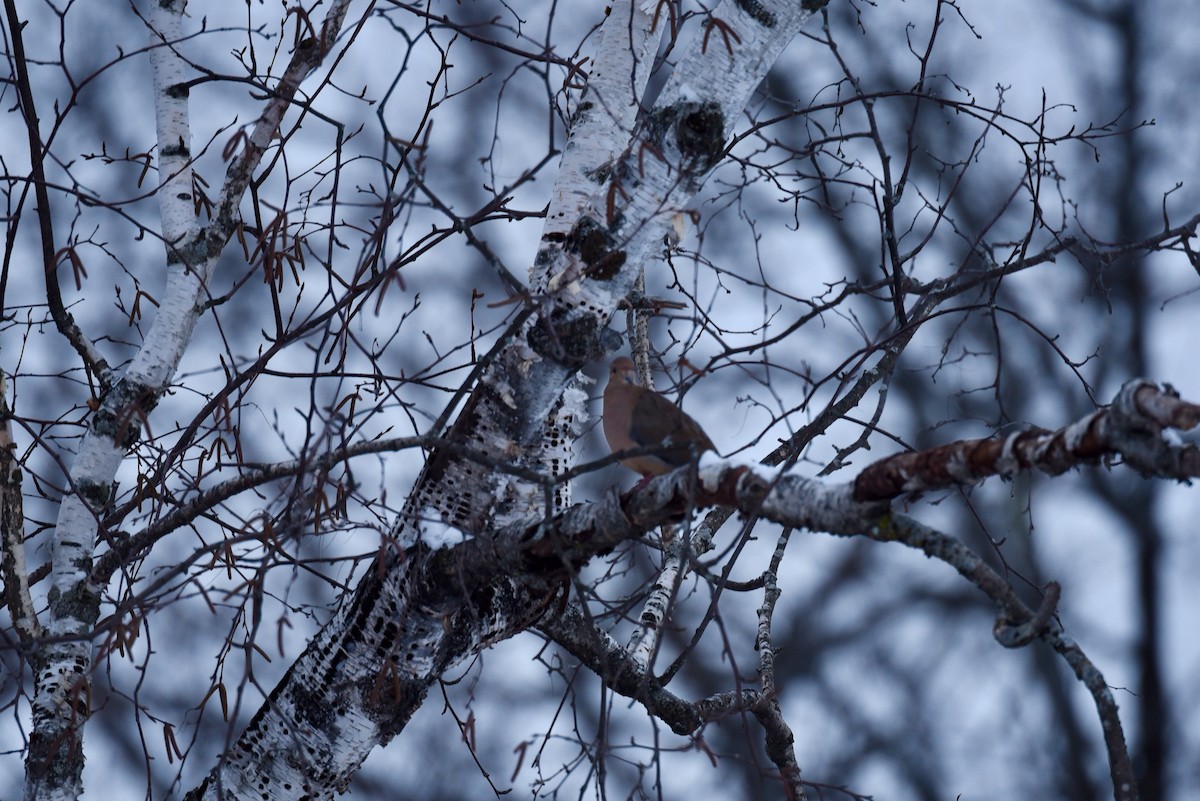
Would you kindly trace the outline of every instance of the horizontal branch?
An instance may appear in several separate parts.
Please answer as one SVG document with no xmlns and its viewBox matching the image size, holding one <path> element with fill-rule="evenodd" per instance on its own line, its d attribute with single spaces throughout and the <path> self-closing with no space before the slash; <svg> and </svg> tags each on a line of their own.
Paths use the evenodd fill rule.
<svg viewBox="0 0 1200 801">
<path fill-rule="evenodd" d="M 1180 400 L 1172 390 L 1141 379 L 1125 383 L 1112 405 L 1097 410 L 1081 420 L 1052 432 L 1034 427 L 999 438 L 965 440 L 924 451 L 900 454 L 869 465 L 855 480 L 855 498 L 863 502 L 893 498 L 905 493 L 976 484 L 992 475 L 1010 477 L 1022 470 L 1036 469 L 1055 476 L 1077 465 L 1095 462 L 1103 457 L 1120 455 L 1125 463 L 1147 476 L 1185 480 L 1200 476 L 1200 451 L 1194 446 L 1171 441 L 1168 430 L 1192 430 L 1200 421 L 1200 406 Z"/>
<path fill-rule="evenodd" d="M 1032 430 L 997 438 L 961 441 L 929 450 L 892 456 L 867 467 L 852 483 L 833 484 L 756 465 L 738 464 L 707 453 L 696 467 L 685 467 L 656 478 L 624 496 L 574 507 L 537 527 L 537 549 L 547 556 L 556 548 L 573 559 L 605 551 L 636 533 L 679 520 L 694 509 L 725 504 L 784 525 L 832 533 L 859 533 L 874 524 L 888 509 L 886 502 L 905 493 L 976 484 L 993 475 L 1010 477 L 1020 470 L 1037 469 L 1056 475 L 1074 466 L 1113 456 L 1147 476 L 1182 480 L 1200 476 L 1200 448 L 1183 442 L 1172 432 L 1191 430 L 1200 422 L 1200 406 L 1179 399 L 1172 390 L 1140 379 L 1124 384 L 1113 404 L 1055 432 Z"/>
<path fill-rule="evenodd" d="M 1036 616 L 980 558 L 949 536 L 916 536 L 927 530 L 891 515 L 888 500 L 861 497 L 858 482 L 833 483 L 708 455 L 698 464 L 655 478 L 636 491 L 574 506 L 555 516 L 532 518 L 501 528 L 458 531 L 442 519 L 414 519 L 417 534 L 402 551 L 383 553 L 379 571 L 373 569 L 292 669 L 300 674 L 325 677 L 326 684 L 316 687 L 284 681 L 239 740 L 248 750 L 244 759 L 223 763 L 191 797 L 215 797 L 219 787 L 250 787 L 257 775 L 254 751 L 281 746 L 308 709 L 339 710 L 322 717 L 322 726 L 308 729 L 312 748 L 337 741 L 357 755 L 398 734 L 444 668 L 503 639 L 539 625 L 622 693 L 639 699 L 677 731 L 693 730 L 702 722 L 742 709 L 761 711 L 757 695 L 742 695 L 741 700 L 684 702 L 641 677 L 620 650 L 566 614 L 554 619 L 572 574 L 596 557 L 662 524 L 684 519 L 705 505 L 724 504 L 781 524 L 843 535 L 904 542 L 952 565 L 998 603 L 1002 624 L 997 638 L 1010 645 L 1029 641 L 1019 630 L 1027 623 L 1045 621 L 1045 629 L 1032 635 L 1050 639 L 1091 689 L 1105 725 L 1115 777 L 1124 775 L 1124 741 L 1111 697 L 1095 669 L 1065 639 L 1051 615 Z M 1024 460 L 1027 466 L 1055 465 L 1061 472 L 1067 457 L 1092 460 L 1109 452 L 1139 469 L 1173 477 L 1196 455 L 1194 447 L 1172 443 L 1165 428 L 1191 428 L 1200 418 L 1200 410 L 1152 384 L 1140 381 L 1124 386 L 1114 405 L 1039 441 L 1044 447 Z M 306 767 L 298 763 L 277 776 L 312 787 L 340 785 L 358 765 L 329 759 Z M 944 468 L 927 473 L 947 476 L 947 486 L 984 478 L 989 471 L 976 467 L 968 472 Z M 907 456 L 889 458 L 863 472 L 889 475 Z M 399 691 L 380 694 L 380 658 Z M 937 450 L 944 466 L 956 452 L 952 446 Z M 361 735 L 353 747 L 344 740 L 350 727 Z M 896 493 L 910 491 L 910 482 L 897 482 Z M 936 483 L 921 473 L 921 489 Z M 1022 462 L 1009 457 L 1005 471 Z"/>
<path fill-rule="evenodd" d="M 1022 602 L 1007 581 L 958 540 L 888 511 L 888 500 L 906 492 L 973 484 L 993 475 L 1010 476 L 1019 470 L 1036 469 L 1057 475 L 1073 466 L 1115 456 L 1146 476 L 1183 479 L 1200 476 L 1200 451 L 1175 433 L 1194 429 L 1200 421 L 1200 406 L 1179 399 L 1172 389 L 1136 379 L 1124 385 L 1111 405 L 1057 431 L 1027 431 L 999 438 L 958 442 L 928 451 L 889 457 L 865 469 L 853 483 L 829 485 L 797 475 L 781 474 L 708 456 L 696 467 L 681 468 L 621 497 L 614 493 L 597 503 L 575 507 L 550 521 L 531 526 L 512 543 L 525 557 L 559 558 L 574 566 L 662 523 L 675 521 L 703 506 L 722 503 L 785 525 L 905 544 L 951 566 L 991 598 L 1000 610 L 993 635 L 1005 647 L 1021 647 L 1040 637 L 1063 657 L 1092 697 L 1101 724 L 1116 801 L 1136 799 L 1136 785 L 1116 702 L 1102 674 L 1053 616 L 1060 588 L 1050 585 L 1040 609 L 1032 610 Z M 542 627 L 620 694 L 638 698 L 677 732 L 696 721 L 707 721 L 744 708 L 764 715 L 772 694 L 743 691 L 688 704 L 668 694 L 674 705 L 656 709 L 647 699 L 648 685 L 613 642 L 605 645 L 599 633 L 562 635 L 561 624 Z M 794 764 L 786 758 L 776 762 L 782 766 Z"/>
</svg>

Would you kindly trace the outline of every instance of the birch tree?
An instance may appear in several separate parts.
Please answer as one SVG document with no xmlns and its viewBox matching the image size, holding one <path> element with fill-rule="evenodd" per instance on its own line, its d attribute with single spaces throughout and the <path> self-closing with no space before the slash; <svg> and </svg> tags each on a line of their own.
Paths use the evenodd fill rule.
<svg viewBox="0 0 1200 801">
<path fill-rule="evenodd" d="M 618 0 L 607 7 L 339 1 L 278 9 L 164 1 L 119 9 L 6 5 L 5 292 L 0 393 L 7 751 L 21 758 L 25 799 L 79 798 L 114 742 L 141 755 L 147 798 L 327 798 L 381 780 L 363 765 L 373 754 L 400 764 L 384 791 L 415 795 L 414 774 L 436 776 L 426 794 L 459 797 L 448 746 L 410 732 L 420 710 L 447 709 L 452 740 L 490 791 L 673 797 L 678 766 L 755 774 L 767 798 L 867 797 L 813 747 L 813 731 L 845 731 L 788 700 L 806 680 L 780 631 L 805 617 L 786 594 L 805 594 L 797 542 L 827 535 L 830 555 L 922 553 L 990 618 L 991 646 L 1053 659 L 1089 706 L 1088 728 L 1062 722 L 1080 771 L 1118 800 L 1153 796 L 1166 768 L 1144 771 L 1127 748 L 1127 716 L 1105 662 L 1069 624 L 1070 586 L 1021 573 L 1007 540 L 1031 535 L 1005 519 L 980 522 L 988 536 L 974 544 L 945 509 L 985 507 L 1001 480 L 1069 487 L 1070 471 L 1165 484 L 1198 476 L 1200 408 L 1166 382 L 1188 387 L 1194 375 L 1120 375 L 1085 334 L 1053 326 L 1066 263 L 1091 286 L 1154 267 L 1169 275 L 1164 304 L 1186 301 L 1200 266 L 1192 247 L 1200 206 L 1189 190 L 1163 189 L 1158 220 L 1096 236 L 1060 165 L 1144 134 L 1145 119 L 1123 113 L 1090 121 L 1056 97 L 1031 107 L 961 84 L 942 68 L 942 50 L 979 33 L 955 3 L 930 1 L 890 31 L 882 68 L 861 56 L 891 12 L 825 2 Z M 595 448 L 594 376 L 624 350 L 672 398 L 702 417 L 722 452 L 623 492 L 617 458 Z M 550 688 L 527 707 L 508 701 L 507 764 L 479 736 L 490 659 L 511 660 L 522 642 L 528 651 L 508 690 L 516 695 L 547 674 Z M 1059 385 L 1007 377 L 1014 360 L 1075 381 Z M 1004 356 L 1009 318 L 1041 345 Z M 984 785 L 929 788 L 932 795 L 995 791 Z M 954 404 L 963 412 L 952 426 L 927 410 Z M 983 717 L 998 732 L 1011 722 L 995 708 Z M 1028 417 L 1009 416 L 1014 391 Z M 871 702 L 869 672 L 854 687 Z"/>
</svg>

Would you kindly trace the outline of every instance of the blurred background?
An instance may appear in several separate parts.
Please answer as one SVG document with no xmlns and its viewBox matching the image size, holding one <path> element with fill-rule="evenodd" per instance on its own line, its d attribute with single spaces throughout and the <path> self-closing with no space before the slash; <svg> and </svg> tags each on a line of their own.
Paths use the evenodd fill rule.
<svg viewBox="0 0 1200 801">
<path fill-rule="evenodd" d="M 917 303 L 926 284 L 1056 249 L 1057 255 L 946 301 L 907 343 L 892 375 L 809 443 L 797 469 L 815 476 L 867 434 L 827 480 L 844 481 L 886 454 L 1009 431 L 1020 423 L 1058 428 L 1109 402 L 1125 380 L 1144 375 L 1198 401 L 1196 272 L 1183 252 L 1104 245 L 1143 241 L 1200 213 L 1195 181 L 1200 142 L 1192 95 L 1200 76 L 1195 9 L 1180 0 L 869 4 L 833 1 L 777 61 L 738 126 L 730 153 L 688 210 L 682 239 L 646 268 L 646 294 L 672 304 L 650 322 L 657 386 L 702 423 L 722 453 L 756 460 L 811 423 L 899 339 L 889 275 L 898 257 Z M 567 65 L 593 53 L 604 9 L 538 1 L 353 4 L 337 58 L 312 77 L 243 207 L 246 230 L 227 247 L 192 349 L 119 480 L 113 536 L 139 532 L 200 491 L 260 463 L 310 458 L 342 443 L 426 433 L 517 310 L 577 97 Z M 991 638 L 994 607 L 950 568 L 900 546 L 796 531 L 783 564 L 775 626 L 779 694 L 813 798 L 1111 798 L 1101 727 L 1088 694 L 1045 645 L 1006 651 Z M 106 589 L 102 616 L 136 598 L 136 640 L 99 640 L 85 787 L 112 797 L 178 798 L 206 775 L 375 553 L 424 462 L 419 447 L 357 458 L 324 474 L 280 481 L 233 498 L 162 539 L 147 560 L 122 566 Z M 1120 705 L 1143 799 L 1200 799 L 1200 547 L 1193 530 L 1200 504 L 1189 486 L 1149 481 L 1116 464 L 914 498 L 903 511 L 960 539 L 1002 573 L 1032 606 L 1050 579 L 1063 585 L 1058 618 L 1103 672 Z M 699 742 L 675 736 L 531 631 L 456 667 L 395 742 L 373 753 L 350 789 L 353 798 L 613 797 L 782 796 L 754 721 L 735 718 L 706 727 Z M 140 6 L 47 3 L 23 4 L 24 37 L 48 169 L 62 302 L 115 367 L 136 350 L 162 290 L 152 83 Z M 9 376 L 26 497 L 29 567 L 38 569 L 95 386 L 49 319 L 23 120 L 10 82 L 0 122 L 6 227 L 0 366 Z M 308 15 L 274 4 L 191 2 L 181 50 L 194 66 L 191 109 L 199 194 L 216 196 L 238 133 L 253 124 Z M 690 700 L 755 682 L 755 592 L 722 592 L 715 617 L 669 688 Z M 624 643 L 657 564 L 654 550 L 633 543 L 582 575 L 595 619 Z M 31 682 L 6 616 L 0 650 L 0 798 L 19 797 Z M 708 568 L 747 581 L 765 570 L 780 531 L 762 522 L 744 537 L 734 519 L 719 534 Z M 656 666 L 660 672 L 685 649 L 715 598 L 711 585 L 693 576 L 683 583 Z M 632 485 L 633 474 L 610 465 L 573 483 L 577 502 Z M 705 25 L 707 8 L 685 1 L 674 13 L 681 43 Z M 577 444 L 580 463 L 607 455 L 594 418 Z M 664 42 L 654 91 L 677 56 Z M 597 400 L 607 369 L 595 364 L 587 391 Z M 284 546 L 276 552 L 253 539 L 269 528 Z M 884 219 L 886 185 L 906 184 Z"/>
</svg>

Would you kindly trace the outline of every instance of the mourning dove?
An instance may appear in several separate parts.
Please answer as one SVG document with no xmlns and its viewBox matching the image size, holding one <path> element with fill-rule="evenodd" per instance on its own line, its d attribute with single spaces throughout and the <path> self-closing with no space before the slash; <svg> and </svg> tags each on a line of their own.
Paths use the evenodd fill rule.
<svg viewBox="0 0 1200 801">
<path fill-rule="evenodd" d="M 715 448 L 699 424 L 673 403 L 654 391 L 639 384 L 633 363 L 629 358 L 619 357 L 611 363 L 609 380 L 604 392 L 602 414 L 604 435 L 613 453 L 633 449 L 660 448 L 651 453 L 620 459 L 623 465 L 643 475 L 643 481 L 689 463 L 701 453 Z"/>
</svg>

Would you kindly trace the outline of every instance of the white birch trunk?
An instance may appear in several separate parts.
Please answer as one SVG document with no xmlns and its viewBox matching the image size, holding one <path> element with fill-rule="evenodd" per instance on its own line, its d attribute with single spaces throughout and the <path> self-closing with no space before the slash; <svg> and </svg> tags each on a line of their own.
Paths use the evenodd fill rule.
<svg viewBox="0 0 1200 801">
<path fill-rule="evenodd" d="M 569 137 L 564 149 L 550 203 L 538 255 L 530 269 L 530 289 L 543 291 L 549 278 L 549 267 L 557 257 L 561 242 L 574 226 L 595 192 L 606 183 L 606 167 L 610 169 L 631 141 L 655 55 L 667 25 L 666 10 L 657 22 L 644 10 L 642 0 L 619 0 L 614 3 L 602 30 L 599 44 L 586 85 L 572 116 Z"/>
<path fill-rule="evenodd" d="M 94 414 L 69 473 L 72 492 L 63 499 L 51 540 L 52 565 L 45 631 L 55 640 L 35 654 L 35 686 L 25 796 L 29 801 L 79 798 L 82 792 L 82 729 L 89 713 L 91 650 L 90 634 L 99 614 L 98 590 L 89 581 L 97 538 L 97 520 L 104 514 L 118 467 L 139 436 L 142 423 L 174 373 L 198 318 L 202 279 L 197 270 L 187 268 L 176 251 L 169 254 L 166 293 L 145 341 L 122 377 Z M 190 131 L 187 124 L 187 101 L 174 90 L 184 77 L 182 61 L 169 45 L 153 47 L 151 57 L 154 77 L 160 162 L 160 199 L 164 236 L 170 247 L 182 241 L 194 224 L 190 194 Z M 151 19 L 162 37 L 153 45 L 180 39 L 182 0 L 174 5 L 152 3 Z"/>
<path fill-rule="evenodd" d="M 244 152 L 229 168 L 212 224 L 205 230 L 197 227 L 191 193 L 191 160 L 185 63 L 173 47 L 181 38 L 185 0 L 164 0 L 151 4 L 151 61 L 154 77 L 160 184 L 158 193 L 166 251 L 166 286 L 160 307 L 143 344 L 116 385 L 103 398 L 93 414 L 69 473 L 72 492 L 63 499 L 51 540 L 52 562 L 45 631 L 53 639 L 32 656 L 35 683 L 24 795 L 27 801 L 64 801 L 81 796 L 83 759 L 82 732 L 90 710 L 91 634 L 99 613 L 99 589 L 89 582 L 97 543 L 97 522 L 107 507 L 117 469 L 140 435 L 141 426 L 171 382 L 203 310 L 208 278 L 236 223 L 241 197 L 299 82 L 319 62 L 339 31 L 349 0 L 334 3 L 322 32 L 323 40 L 292 62 L 276 96 L 268 103 Z"/>
<path fill-rule="evenodd" d="M 528 324 L 494 360 L 446 437 L 501 464 L 543 452 L 547 423 L 572 375 L 585 363 L 604 356 L 603 331 L 672 213 L 686 204 L 721 155 L 734 121 L 778 54 L 812 13 L 784 0 L 724 2 L 715 12 L 741 39 L 728 49 L 719 42 L 694 41 L 655 109 L 640 126 L 633 126 L 654 46 L 649 14 L 624 2 L 616 4 L 601 37 L 601 50 L 627 73 L 597 63 L 592 70 L 605 88 L 605 114 L 579 115 L 580 136 L 564 155 L 564 174 L 554 192 L 554 213 L 530 280 L 546 300 Z M 565 590 L 562 554 L 554 549 L 533 557 L 516 538 L 496 534 L 496 522 L 525 514 L 540 485 L 521 486 L 479 463 L 434 451 L 393 531 L 404 552 L 389 554 L 382 569 L 373 568 L 287 674 L 223 761 L 188 799 L 330 798 L 344 787 L 370 750 L 397 735 L 423 701 L 427 690 L 447 666 L 498 639 L 526 630 Z M 583 562 L 608 546 L 595 539 L 570 556 Z M 460 533 L 466 541 L 452 549 L 430 550 Z M 621 41 L 637 52 L 622 52 Z"/>
</svg>

